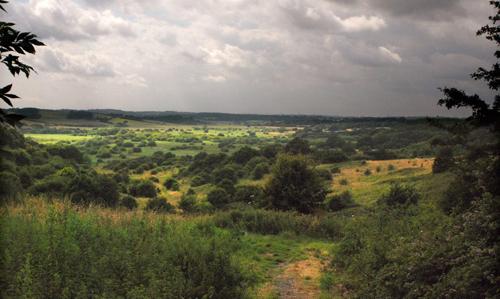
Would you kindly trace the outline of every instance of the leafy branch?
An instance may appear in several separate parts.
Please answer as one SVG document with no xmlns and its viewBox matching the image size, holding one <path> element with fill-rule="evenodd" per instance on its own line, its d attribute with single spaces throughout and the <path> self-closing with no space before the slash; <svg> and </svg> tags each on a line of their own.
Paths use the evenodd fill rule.
<svg viewBox="0 0 500 299">
<path fill-rule="evenodd" d="M 35 46 L 44 46 L 44 44 L 38 40 L 36 35 L 29 32 L 21 32 L 13 28 L 16 25 L 13 23 L 0 21 L 0 61 L 9 71 L 14 76 L 24 74 L 28 79 L 31 72 L 35 72 L 32 66 L 26 64 L 20 61 L 20 55 L 35 54 L 36 52 Z M 0 84 L 0 97 L 5 103 L 11 107 L 13 107 L 12 99 L 20 98 L 11 92 L 12 84 L 1 87 Z M 0 109 L 0 123 L 8 123 L 15 126 L 24 117 L 20 115 L 8 113 L 2 109 Z M 0 10 L 6 12 L 4 5 L 9 2 L 5 0 L 0 0 Z"/>
</svg>

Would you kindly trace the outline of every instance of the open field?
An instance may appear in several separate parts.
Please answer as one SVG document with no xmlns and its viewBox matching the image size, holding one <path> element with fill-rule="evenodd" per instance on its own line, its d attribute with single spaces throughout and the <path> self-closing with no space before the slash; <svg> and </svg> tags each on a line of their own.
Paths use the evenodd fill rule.
<svg viewBox="0 0 500 299">
<path fill-rule="evenodd" d="M 372 204 L 385 193 L 390 189 L 391 184 L 396 183 L 404 183 L 417 185 L 422 181 L 432 179 L 432 169 L 433 159 L 427 158 L 428 159 L 417 158 L 413 159 L 380 160 L 376 161 L 370 160 L 361 162 L 342 164 L 338 166 L 341 169 L 339 174 L 334 175 L 333 179 L 332 188 L 336 194 L 346 191 L 352 192 L 354 199 L 358 204 L 367 205 Z"/>
<path fill-rule="evenodd" d="M 425 128 L 422 124 L 389 126 L 376 124 L 367 127 L 366 122 L 328 125 L 292 125 L 282 126 L 233 123 L 174 124 L 157 121 L 111 117 L 98 126 L 87 121 L 67 120 L 58 113 L 45 112 L 51 117 L 39 119 L 43 126 L 24 127 L 24 136 L 38 143 L 22 148 L 11 148 L 8 152 L 16 162 L 25 193 L 25 201 L 2 208 L 9 222 L 15 223 L 31 234 L 37 230 L 29 223 L 30 215 L 34 215 L 43 238 L 49 238 L 53 224 L 68 236 L 64 242 L 71 248 L 92 252 L 71 230 L 80 231 L 80 227 L 88 226 L 95 236 L 116 236 L 116 246 L 106 241 L 103 246 L 128 262 L 113 261 L 119 267 L 134 267 L 139 259 L 151 269 L 156 269 L 154 246 L 164 246 L 186 259 L 210 260 L 206 246 L 211 246 L 226 257 L 220 259 L 228 280 L 236 283 L 230 287 L 234 295 L 220 298 L 342 298 L 349 293 L 341 279 L 348 277 L 341 274 L 332 279 L 332 264 L 346 228 L 356 219 L 362 219 L 379 205 L 377 201 L 397 183 L 414 188 L 420 194 L 420 207 L 427 209 L 434 208 L 447 189 L 451 178 L 449 173 L 433 174 L 434 150 L 430 142 L 443 134 Z M 269 186 L 276 176 L 279 160 L 284 157 L 301 162 L 319 182 L 316 188 L 325 188 L 325 197 L 305 215 L 294 209 L 281 211 L 270 204 Z M 23 246 L 8 249 L 23 256 L 28 247 L 43 248 L 44 240 L 28 240 L 16 233 L 13 226 L 5 225 L 3 230 Z M 132 292 L 155 292 L 156 279 L 130 276 L 129 284 L 134 286 L 138 278 L 149 287 Z M 167 232 L 173 243 L 155 244 L 156 230 L 164 230 L 165 223 L 176 228 Z M 137 235 L 129 235 L 128 230 L 148 236 L 146 249 L 127 247 Z M 30 269 L 31 273 L 43 273 L 43 269 L 33 268 L 32 261 L 18 260 L 13 268 L 18 273 Z M 353 204 L 333 205 L 333 198 L 350 191 Z M 34 279 L 40 284 L 30 290 L 36 292 L 46 287 L 40 279 L 27 276 L 23 279 Z M 165 253 L 160 253 L 169 265 L 176 265 L 176 260 Z M 65 263 L 78 267 L 76 256 L 69 255 Z M 85 257 L 86 267 L 102 267 Z M 212 280 L 208 287 L 223 292 Z M 108 284 L 107 293 L 121 292 Z M 44 255 L 31 257 L 40 265 Z M 100 223 L 104 228 L 90 226 L 91 222 Z M 13 284 L 8 289 L 10 293 L 17 294 Z M 113 273 L 108 273 L 115 280 L 123 279 Z M 97 237 L 96 245 L 107 237 Z M 84 279 L 85 288 L 93 283 Z M 54 287 L 51 292 L 66 292 Z M 304 174 L 299 183 L 309 178 Z M 308 189 L 306 184 L 296 190 Z M 167 286 L 172 281 L 162 280 Z M 189 287 L 178 292 L 189 292 Z M 404 135 L 412 138 L 400 139 Z"/>
<path fill-rule="evenodd" d="M 93 136 L 77 136 L 69 134 L 26 134 L 25 137 L 30 138 L 40 143 L 44 144 L 48 144 L 62 142 L 67 142 L 72 143 L 84 141 L 94 138 Z"/>
<path fill-rule="evenodd" d="M 149 1 L 22 1 L 0 0 L 0 59 L 5 81 L 0 91 L 0 187 L 0 299 L 119 299 L 350 299 L 471 298 L 500 299 L 500 0 L 400 1 L 269 1 L 257 6 L 253 1 Z M 31 105 L 69 108 L 40 109 Z"/>
</svg>

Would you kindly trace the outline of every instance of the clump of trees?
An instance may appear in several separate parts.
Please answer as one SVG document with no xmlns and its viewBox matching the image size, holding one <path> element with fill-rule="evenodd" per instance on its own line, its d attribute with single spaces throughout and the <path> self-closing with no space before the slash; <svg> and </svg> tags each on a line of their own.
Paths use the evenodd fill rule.
<svg viewBox="0 0 500 299">
<path fill-rule="evenodd" d="M 449 170 L 453 167 L 455 162 L 453 153 L 453 149 L 449 147 L 444 147 L 439 150 L 439 151 L 434 161 L 432 168 L 433 173 L 439 173 L 444 172 Z"/>
<path fill-rule="evenodd" d="M 303 213 L 310 213 L 322 204 L 325 198 L 326 190 L 316 170 L 311 166 L 311 162 L 303 155 L 292 155 L 284 154 L 279 156 L 271 172 L 271 178 L 265 188 L 265 192 L 269 199 L 270 206 L 276 209 L 283 210 L 296 210 Z"/>
</svg>

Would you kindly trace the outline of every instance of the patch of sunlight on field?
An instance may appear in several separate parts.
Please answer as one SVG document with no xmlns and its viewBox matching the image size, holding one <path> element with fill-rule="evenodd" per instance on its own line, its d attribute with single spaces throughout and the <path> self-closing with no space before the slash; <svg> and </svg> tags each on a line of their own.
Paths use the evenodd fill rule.
<svg viewBox="0 0 500 299">
<path fill-rule="evenodd" d="M 65 142 L 74 142 L 85 141 L 93 138 L 95 137 L 91 135 L 85 136 L 79 136 L 68 134 L 25 134 L 24 136 L 28 138 L 31 138 L 40 143 L 45 144 L 50 144 L 64 141 Z"/>
<path fill-rule="evenodd" d="M 432 174 L 432 169 L 433 159 L 417 158 L 413 159 L 405 159 L 372 161 L 366 161 L 366 163 L 350 163 L 340 166 L 341 170 L 340 174 L 333 175 L 332 190 L 336 194 L 346 191 L 352 192 L 353 198 L 358 204 L 367 205 L 372 204 L 386 192 L 389 190 L 391 184 L 397 182 L 415 184 L 420 180 L 424 179 Z M 371 173 L 367 174 L 368 169 Z"/>
<path fill-rule="evenodd" d="M 167 199 L 168 202 L 175 206 L 177 206 L 183 194 L 187 193 L 190 187 L 190 182 L 185 179 L 177 179 L 179 186 L 179 190 L 177 191 L 167 190 L 164 185 L 165 181 L 170 178 L 174 178 L 177 173 L 179 169 L 175 168 L 164 171 L 159 172 L 156 174 L 151 174 L 151 171 L 147 171 L 141 174 L 135 174 L 131 175 L 131 179 L 151 179 L 151 177 L 156 177 L 159 181 L 158 183 L 154 183 L 159 191 L 158 195 Z M 198 198 L 206 196 L 206 192 L 200 193 L 198 189 L 196 192 Z M 142 199 L 143 203 L 143 207 L 145 207 L 147 203 L 148 199 Z"/>
</svg>

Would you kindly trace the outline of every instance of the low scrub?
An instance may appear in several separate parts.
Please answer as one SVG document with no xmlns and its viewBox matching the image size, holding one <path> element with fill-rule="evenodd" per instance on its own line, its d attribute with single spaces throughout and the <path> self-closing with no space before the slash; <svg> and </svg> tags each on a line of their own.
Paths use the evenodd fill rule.
<svg viewBox="0 0 500 299">
<path fill-rule="evenodd" d="M 0 275 L 0 297 L 5 298 L 241 298 L 249 280 L 232 257 L 238 244 L 230 233 L 208 226 L 201 227 L 189 222 L 172 222 L 163 217 L 130 213 L 131 217 L 124 217 L 118 214 L 113 217 L 104 217 L 97 212 L 78 212 L 65 206 L 51 205 L 48 210 L 15 208 L 3 210 L 0 225 L 1 268 Z"/>
<path fill-rule="evenodd" d="M 278 234 L 286 232 L 291 232 L 299 235 L 303 235 L 334 240 L 340 238 L 341 234 L 341 221 L 334 215 L 317 216 L 305 215 L 294 212 L 286 212 L 257 209 L 244 209 L 240 210 L 235 210 L 224 212 L 220 212 L 214 215 L 212 219 L 216 226 L 224 228 L 236 229 L 254 233 L 267 234 Z"/>
</svg>

